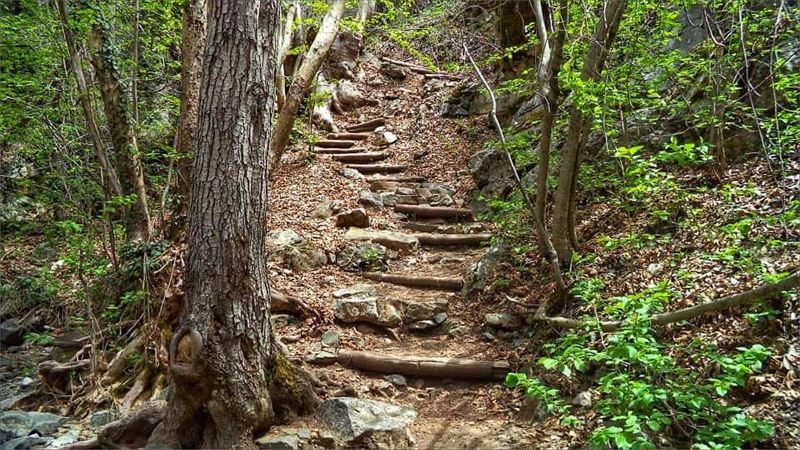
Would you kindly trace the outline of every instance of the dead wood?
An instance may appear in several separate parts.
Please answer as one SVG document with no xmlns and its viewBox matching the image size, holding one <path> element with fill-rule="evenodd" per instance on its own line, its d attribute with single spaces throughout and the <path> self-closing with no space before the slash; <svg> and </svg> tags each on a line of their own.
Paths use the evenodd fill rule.
<svg viewBox="0 0 800 450">
<path fill-rule="evenodd" d="M 710 312 L 716 312 L 738 306 L 746 305 L 765 298 L 796 288 L 800 285 L 800 273 L 796 272 L 776 283 L 766 284 L 745 292 L 728 296 L 715 300 L 670 312 L 661 313 L 653 315 L 651 319 L 651 325 L 661 325 L 690 320 Z M 560 328 L 579 329 L 586 327 L 586 321 L 558 316 L 550 317 L 542 315 L 538 310 L 534 318 Z M 625 321 L 603 321 L 598 324 L 603 331 L 615 331 L 623 325 Z"/>
<path fill-rule="evenodd" d="M 463 76 L 444 73 L 429 73 L 424 75 L 425 79 L 443 79 L 456 81 L 464 79 Z"/>
<path fill-rule="evenodd" d="M 487 233 L 455 234 L 419 233 L 414 235 L 418 240 L 421 245 L 439 246 L 474 245 L 479 245 L 490 240 L 491 240 L 492 235 Z"/>
<path fill-rule="evenodd" d="M 121 376 L 128 364 L 130 356 L 136 353 L 140 353 L 145 341 L 143 333 L 140 333 L 121 350 L 114 357 L 109 365 L 108 369 L 101 380 L 101 385 L 106 386 L 114 383 Z"/>
<path fill-rule="evenodd" d="M 301 300 L 293 296 L 284 294 L 270 287 L 270 295 L 271 301 L 270 306 L 272 312 L 279 312 L 310 315 L 315 317 L 321 321 L 323 316 L 315 309 L 309 306 Z"/>
<path fill-rule="evenodd" d="M 100 448 L 140 448 L 144 447 L 156 426 L 164 420 L 166 408 L 166 401 L 162 400 L 147 402 L 143 407 L 128 414 L 119 419 L 104 426 L 98 433 L 97 440 Z"/>
<path fill-rule="evenodd" d="M 459 219 L 463 218 L 468 219 L 472 219 L 472 211 L 468 209 L 445 207 L 441 207 L 421 205 L 396 205 L 394 209 L 398 212 L 411 215 L 420 218 L 434 218 L 455 219 Z"/>
<path fill-rule="evenodd" d="M 363 163 L 379 161 L 387 158 L 388 155 L 384 152 L 367 152 L 363 153 L 352 153 L 336 154 L 332 155 L 332 159 L 340 162 L 347 163 Z"/>
<path fill-rule="evenodd" d="M 356 133 L 345 132 L 341 133 L 329 133 L 326 135 L 326 139 L 335 140 L 364 140 L 369 138 L 373 134 L 369 133 Z"/>
<path fill-rule="evenodd" d="M 371 177 L 367 178 L 368 183 L 379 182 L 390 182 L 413 183 L 418 183 L 425 182 L 426 178 L 423 176 L 408 175 L 392 176 L 383 176 L 380 175 Z"/>
<path fill-rule="evenodd" d="M 346 148 L 353 147 L 358 141 L 346 140 L 321 140 L 315 143 L 316 146 L 322 148 Z"/>
<path fill-rule="evenodd" d="M 349 164 L 345 167 L 352 169 L 355 169 L 363 174 L 384 173 L 398 173 L 403 172 L 408 169 L 406 165 L 380 164 Z"/>
<path fill-rule="evenodd" d="M 62 393 L 67 393 L 71 391 L 73 378 L 73 374 L 90 368 L 91 364 L 91 360 L 85 358 L 84 360 L 74 361 L 63 363 L 51 360 L 40 363 L 38 367 L 38 373 L 43 385 L 52 391 Z"/>
<path fill-rule="evenodd" d="M 378 58 L 382 61 L 401 66 L 407 68 L 413 72 L 420 74 L 432 74 L 437 72 L 426 68 L 417 64 L 412 63 L 398 60 L 383 56 Z"/>
<path fill-rule="evenodd" d="M 148 388 L 153 377 L 153 372 L 151 366 L 145 366 L 136 377 L 134 384 L 124 397 L 122 402 L 121 411 L 125 412 L 130 411 L 135 404 L 137 399 L 141 396 L 144 391 Z"/>
<path fill-rule="evenodd" d="M 440 357 L 400 356 L 385 355 L 366 351 L 356 351 L 340 350 L 337 355 L 337 362 L 343 366 L 383 373 L 400 374 L 409 376 L 468 379 L 495 380 L 503 379 L 510 370 L 508 362 L 494 361 L 487 361 Z"/>
<path fill-rule="evenodd" d="M 381 126 L 385 125 L 385 118 L 376 118 L 370 120 L 353 125 L 349 126 L 345 128 L 347 132 L 363 132 L 367 131 L 372 132 L 377 128 Z"/>
<path fill-rule="evenodd" d="M 435 277 L 408 275 L 365 272 L 362 275 L 366 278 L 376 281 L 384 282 L 406 286 L 423 288 L 427 288 L 451 291 L 459 291 L 463 286 L 463 280 L 460 278 L 453 278 Z"/>
</svg>

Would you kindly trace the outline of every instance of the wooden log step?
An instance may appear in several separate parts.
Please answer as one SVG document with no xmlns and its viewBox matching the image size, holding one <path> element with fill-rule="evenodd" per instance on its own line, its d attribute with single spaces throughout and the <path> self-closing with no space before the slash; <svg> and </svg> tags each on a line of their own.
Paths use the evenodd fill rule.
<svg viewBox="0 0 800 450">
<path fill-rule="evenodd" d="M 351 147 L 349 148 L 315 148 L 313 153 L 322 154 L 347 154 L 358 153 L 367 151 L 367 148 L 363 147 Z"/>
<path fill-rule="evenodd" d="M 382 180 L 369 180 L 370 190 L 377 192 L 382 191 L 393 191 L 399 188 L 406 188 L 415 189 L 419 186 L 419 182 L 388 181 Z"/>
<path fill-rule="evenodd" d="M 459 278 L 430 277 L 424 276 L 407 275 L 397 274 L 389 274 L 369 272 L 361 274 L 366 278 L 375 281 L 383 282 L 411 287 L 426 288 L 449 291 L 458 291 L 462 289 L 463 285 L 463 279 Z"/>
<path fill-rule="evenodd" d="M 429 222 L 415 222 L 408 221 L 399 223 L 401 227 L 415 232 L 422 233 L 453 234 L 468 234 L 479 233 L 485 230 L 485 227 L 479 223 L 463 224 L 440 224 Z"/>
<path fill-rule="evenodd" d="M 323 148 L 347 148 L 352 147 L 358 143 L 357 141 L 349 140 L 321 140 L 317 142 L 316 141 L 315 146 Z"/>
<path fill-rule="evenodd" d="M 348 133 L 329 133 L 326 135 L 326 139 L 333 140 L 364 140 L 370 137 L 372 133 Z"/>
<path fill-rule="evenodd" d="M 346 132 L 358 132 L 373 131 L 377 128 L 381 126 L 385 125 L 385 118 L 376 118 L 370 120 L 353 125 L 346 127 Z"/>
<path fill-rule="evenodd" d="M 420 183 L 425 182 L 426 178 L 422 176 L 376 176 L 367 178 L 367 182 L 371 183 L 380 181 L 385 182 L 397 182 Z"/>
<path fill-rule="evenodd" d="M 366 152 L 362 153 L 351 153 L 333 154 L 332 157 L 334 160 L 339 161 L 345 163 L 362 163 L 378 161 L 385 159 L 388 155 L 384 152 Z"/>
<path fill-rule="evenodd" d="M 363 174 L 382 173 L 398 173 L 403 172 L 407 169 L 406 165 L 378 164 L 349 164 L 345 167 L 357 170 Z"/>
<path fill-rule="evenodd" d="M 477 246 L 482 244 L 491 240 L 492 235 L 487 233 L 457 234 L 418 233 L 413 235 L 418 239 L 418 241 L 421 245 L 436 246 Z"/>
<path fill-rule="evenodd" d="M 429 219 L 433 218 L 454 219 L 472 219 L 472 211 L 468 209 L 445 207 L 421 205 L 396 205 L 394 209 L 398 212 L 414 216 L 418 218 L 422 218 Z"/>
<path fill-rule="evenodd" d="M 408 376 L 482 380 L 502 380 L 510 370 L 510 366 L 507 362 L 464 359 L 458 358 L 384 355 L 376 352 L 341 350 L 337 353 L 337 362 L 342 366 L 389 374 L 400 374 Z"/>
</svg>

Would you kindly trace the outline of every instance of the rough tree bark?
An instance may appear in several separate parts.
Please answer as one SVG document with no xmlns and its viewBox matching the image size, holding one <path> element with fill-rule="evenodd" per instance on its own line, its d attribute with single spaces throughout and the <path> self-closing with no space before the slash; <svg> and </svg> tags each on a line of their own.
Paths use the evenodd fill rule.
<svg viewBox="0 0 800 450">
<path fill-rule="evenodd" d="M 285 103 L 286 95 L 284 62 L 290 48 L 296 20 L 300 18 L 300 7 L 298 1 L 294 1 L 288 8 L 284 21 L 284 27 L 277 58 L 277 76 L 276 81 L 277 101 L 279 111 Z"/>
<path fill-rule="evenodd" d="M 188 204 L 189 191 L 191 184 L 192 158 L 197 144 L 196 140 L 200 85 L 200 80 L 205 42 L 207 6 L 207 0 L 189 0 L 184 11 L 181 49 L 182 57 L 180 96 L 181 100 L 180 111 L 175 139 L 175 149 L 182 157 L 178 162 L 178 169 L 177 192 L 179 199 L 178 211 L 184 212 Z"/>
<path fill-rule="evenodd" d="M 302 103 L 309 91 L 312 81 L 323 62 L 329 50 L 338 31 L 340 20 L 342 16 L 345 4 L 344 0 L 333 0 L 330 8 L 323 19 L 317 34 L 300 67 L 296 72 L 288 93 L 286 101 L 281 110 L 275 127 L 273 140 L 269 158 L 271 173 L 275 171 L 288 143 L 293 124 Z"/>
<path fill-rule="evenodd" d="M 105 173 L 112 195 L 123 196 L 123 190 L 115 169 L 108 160 L 98 127 L 95 121 L 90 95 L 82 65 L 81 58 L 78 52 L 74 31 L 70 25 L 67 10 L 66 0 L 58 0 L 56 4 L 61 22 L 63 32 L 67 46 L 71 66 L 76 79 L 80 103 L 82 108 L 90 139 L 101 167 Z"/>
<path fill-rule="evenodd" d="M 194 161 L 189 214 L 187 277 L 187 297 L 181 324 L 170 345 L 171 392 L 164 419 L 151 434 L 148 445 L 153 447 L 254 448 L 253 433 L 314 403 L 314 398 L 299 370 L 290 364 L 280 351 L 270 323 L 270 300 L 264 251 L 268 177 L 267 162 L 273 113 L 279 7 L 279 0 L 220 0 L 209 3 L 207 39 L 202 71 L 197 136 L 198 145 Z"/>
<path fill-rule="evenodd" d="M 559 172 L 558 185 L 554 200 L 553 227 L 553 243 L 561 264 L 570 262 L 574 233 L 574 216 L 576 185 L 584 146 L 589 132 L 590 117 L 573 104 L 570 108 L 570 119 Z M 627 5 L 627 0 L 606 0 L 589 46 L 581 76 L 584 81 L 597 81 L 600 77 Z"/>
<path fill-rule="evenodd" d="M 111 140 L 114 151 L 116 168 L 124 196 L 132 195 L 137 200 L 126 216 L 126 231 L 129 239 L 150 239 L 152 232 L 152 226 L 148 209 L 143 170 L 129 106 L 129 100 L 121 81 L 115 62 L 113 45 L 104 19 L 99 10 L 95 7 L 95 18 L 90 35 L 89 42 L 92 55 L 91 61 L 97 77 L 103 102 L 103 106 L 111 136 Z"/>
</svg>

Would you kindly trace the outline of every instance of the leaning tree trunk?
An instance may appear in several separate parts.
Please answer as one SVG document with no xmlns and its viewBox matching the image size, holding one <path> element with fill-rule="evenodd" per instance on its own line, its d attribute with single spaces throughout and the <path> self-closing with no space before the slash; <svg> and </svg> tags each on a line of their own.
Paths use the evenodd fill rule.
<svg viewBox="0 0 800 450">
<path fill-rule="evenodd" d="M 554 201 L 553 226 L 553 243 L 561 264 L 569 262 L 571 255 L 571 242 L 575 233 L 574 228 L 574 214 L 577 179 L 580 168 L 582 153 L 588 135 L 591 118 L 574 105 L 570 107 L 570 117 L 566 140 L 564 146 Z M 583 80 L 595 82 L 599 79 L 617 32 L 627 4 L 627 0 L 607 0 L 602 11 L 589 48 L 581 75 Z"/>
<path fill-rule="evenodd" d="M 202 71 L 196 151 L 190 196 L 186 301 L 181 324 L 170 345 L 171 394 L 164 419 L 153 432 L 148 445 L 161 447 L 254 448 L 253 434 L 296 410 L 309 406 L 312 396 L 297 371 L 279 350 L 270 322 L 270 300 L 264 251 L 268 177 L 267 162 L 273 111 L 279 0 L 220 0 L 209 3 L 207 39 Z"/>
<path fill-rule="evenodd" d="M 300 18 L 300 9 L 299 2 L 295 0 L 288 8 L 284 21 L 284 26 L 277 58 L 277 76 L 276 80 L 277 102 L 279 111 L 285 103 L 286 95 L 284 61 L 285 60 L 291 45 L 295 22 Z"/>
<path fill-rule="evenodd" d="M 99 129 L 95 120 L 89 91 L 81 63 L 81 58 L 78 52 L 74 31 L 69 23 L 66 0 L 58 0 L 56 3 L 70 59 L 70 64 L 76 79 L 79 98 L 90 139 L 101 167 L 107 177 L 111 195 L 123 196 L 123 190 L 116 171 L 109 161 L 100 135 Z"/>
<path fill-rule="evenodd" d="M 97 10 L 89 41 L 92 52 L 92 62 L 99 84 L 115 157 L 115 162 L 123 192 L 127 196 L 134 196 L 136 201 L 126 218 L 126 229 L 129 239 L 150 239 L 152 231 L 141 159 L 132 122 L 128 97 L 123 87 L 115 64 L 113 47 L 105 21 L 101 13 Z"/>
<path fill-rule="evenodd" d="M 307 95 L 312 82 L 317 72 L 321 66 L 337 34 L 340 20 L 342 16 L 345 4 L 345 0 L 333 0 L 330 8 L 323 19 L 316 36 L 301 66 L 294 75 L 294 79 L 289 89 L 285 103 L 281 109 L 275 128 L 270 157 L 270 168 L 272 174 L 277 167 L 288 143 L 291 131 L 302 102 Z"/>
<path fill-rule="evenodd" d="M 179 200 L 178 211 L 183 212 L 188 204 L 189 189 L 191 185 L 192 163 L 192 157 L 195 151 L 198 116 L 200 81 L 205 43 L 207 0 L 189 0 L 184 11 L 181 51 L 182 55 L 180 98 L 181 102 L 175 141 L 175 149 L 181 157 L 178 163 L 178 171 L 177 192 Z"/>
</svg>

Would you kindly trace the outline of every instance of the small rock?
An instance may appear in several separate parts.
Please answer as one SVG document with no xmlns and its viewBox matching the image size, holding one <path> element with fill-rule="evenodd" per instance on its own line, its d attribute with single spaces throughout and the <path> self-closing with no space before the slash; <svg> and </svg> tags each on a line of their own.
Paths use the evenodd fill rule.
<svg viewBox="0 0 800 450">
<path fill-rule="evenodd" d="M 286 434 L 286 435 L 271 436 L 269 435 L 263 436 L 255 441 L 257 445 L 260 449 L 278 450 L 297 450 L 299 447 L 299 438 L 295 435 Z"/>
<path fill-rule="evenodd" d="M 495 341 L 497 339 L 496 338 L 493 334 L 489 332 L 484 332 L 481 337 L 486 341 L 489 342 Z"/>
<path fill-rule="evenodd" d="M 20 386 L 24 389 L 26 389 L 32 387 L 36 382 L 35 380 L 29 377 L 24 377 L 20 382 Z"/>
<path fill-rule="evenodd" d="M 365 209 L 361 208 L 357 208 L 340 213 L 336 215 L 336 226 L 342 228 L 354 227 L 363 228 L 368 228 L 370 223 L 368 215 Z"/>
<path fill-rule="evenodd" d="M 325 365 L 332 364 L 337 361 L 337 357 L 335 353 L 328 351 L 309 351 L 304 358 L 305 362 L 312 364 Z"/>
<path fill-rule="evenodd" d="M 507 313 L 490 313 L 485 315 L 485 323 L 491 327 L 500 328 L 506 330 L 513 330 L 518 328 L 521 326 L 521 322 L 518 317 Z"/>
<path fill-rule="evenodd" d="M 377 433 L 403 431 L 418 417 L 415 409 L 372 400 L 347 397 L 330 398 L 323 402 L 318 413 L 321 420 L 332 430 L 338 433 L 349 442 L 355 441 L 364 436 L 371 436 Z"/>
<path fill-rule="evenodd" d="M 22 326 L 17 319 L 12 318 L 2 322 L 0 325 L 0 345 L 4 348 L 12 346 L 18 346 L 24 343 L 24 331 Z"/>
<path fill-rule="evenodd" d="M 396 374 L 392 374 L 390 375 L 385 375 L 383 378 L 387 381 L 391 383 L 396 386 L 407 386 L 407 382 L 406 378 L 402 375 Z"/>
<path fill-rule="evenodd" d="M 388 231 L 378 231 L 366 230 L 359 228 L 351 227 L 344 236 L 345 240 L 362 241 L 371 241 L 396 250 L 408 251 L 414 248 L 418 245 L 418 238 L 412 235 Z"/>
<path fill-rule="evenodd" d="M 381 244 L 373 243 L 361 243 L 348 245 L 337 254 L 336 263 L 339 267 L 346 271 L 356 272 L 367 271 L 386 270 L 387 266 L 388 253 L 388 249 Z"/>
<path fill-rule="evenodd" d="M 395 193 L 391 192 L 387 192 L 381 194 L 382 201 L 385 207 L 386 206 L 392 207 L 397 204 L 397 196 Z"/>
<path fill-rule="evenodd" d="M 409 323 L 408 326 L 409 331 L 416 332 L 423 332 L 431 330 L 439 326 L 432 320 L 422 320 Z"/>
<path fill-rule="evenodd" d="M 442 312 L 437 314 L 433 317 L 433 321 L 438 325 L 442 324 L 446 321 L 448 317 L 447 313 Z"/>
<path fill-rule="evenodd" d="M 394 143 L 398 140 L 398 137 L 393 133 L 389 131 L 386 131 L 381 134 L 380 141 L 379 141 L 381 145 L 390 145 Z"/>
<path fill-rule="evenodd" d="M 381 208 L 384 206 L 382 198 L 379 194 L 373 192 L 368 190 L 361 190 L 359 194 L 358 204 L 372 207 Z"/>
<path fill-rule="evenodd" d="M 50 443 L 47 448 L 50 449 L 56 449 L 73 444 L 77 441 L 79 437 L 77 431 L 72 430 L 57 438 Z"/>
<path fill-rule="evenodd" d="M 363 179 L 366 177 L 358 171 L 354 169 L 350 168 L 341 168 L 339 172 L 340 172 L 340 174 L 346 178 L 353 179 Z"/>
<path fill-rule="evenodd" d="M 327 330 L 321 337 L 321 341 L 324 346 L 335 347 L 339 345 L 340 339 L 339 333 L 334 330 Z"/>
<path fill-rule="evenodd" d="M 112 412 L 109 410 L 101 410 L 94 413 L 90 416 L 90 423 L 93 428 L 98 428 L 103 426 L 113 421 L 114 418 Z"/>
<path fill-rule="evenodd" d="M 429 154 L 430 152 L 427 150 L 418 150 L 413 153 L 413 159 L 415 160 L 419 160 L 423 158 Z"/>
<path fill-rule="evenodd" d="M 323 281 L 327 284 L 329 285 L 333 285 L 336 284 L 336 278 L 333 276 L 326 276 Z"/>
<path fill-rule="evenodd" d="M 300 439 L 305 440 L 310 440 L 312 436 L 310 430 L 307 428 L 302 428 L 298 430 L 297 435 Z"/>
<path fill-rule="evenodd" d="M 0 442 L 12 439 L 25 437 L 30 435 L 35 432 L 41 435 L 52 435 L 56 433 L 66 418 L 53 414 L 40 412 L 11 410 L 0 412 Z"/>
<path fill-rule="evenodd" d="M 407 195 L 405 196 L 412 195 L 417 195 L 416 191 L 414 189 L 402 187 L 399 187 L 395 189 L 395 193 L 399 195 Z"/>
<path fill-rule="evenodd" d="M 435 301 L 415 302 L 408 301 L 404 303 L 404 314 L 407 321 L 412 322 L 423 320 L 434 320 L 435 317 L 441 313 L 448 311 L 449 303 L 447 300 L 433 300 Z"/>
<path fill-rule="evenodd" d="M 656 263 L 652 263 L 647 266 L 647 271 L 651 274 L 655 274 L 661 271 L 662 267 L 664 267 L 660 264 Z"/>
<path fill-rule="evenodd" d="M 387 62 L 382 62 L 380 66 L 379 72 L 383 75 L 391 79 L 396 80 L 404 80 L 407 76 L 407 72 L 402 68 L 394 64 Z"/>
<path fill-rule="evenodd" d="M 295 231 L 288 229 L 286 230 L 278 230 L 274 231 L 269 234 L 268 243 L 276 247 L 283 247 L 301 243 L 303 240 Z"/>
<path fill-rule="evenodd" d="M 578 393 L 572 400 L 571 403 L 576 406 L 580 406 L 585 408 L 589 408 L 593 405 L 592 394 L 589 390 Z"/>
<path fill-rule="evenodd" d="M 312 213 L 312 217 L 319 219 L 326 219 L 331 217 L 342 209 L 343 205 L 341 201 L 337 200 L 333 200 L 324 202 L 315 208 Z"/>
</svg>

